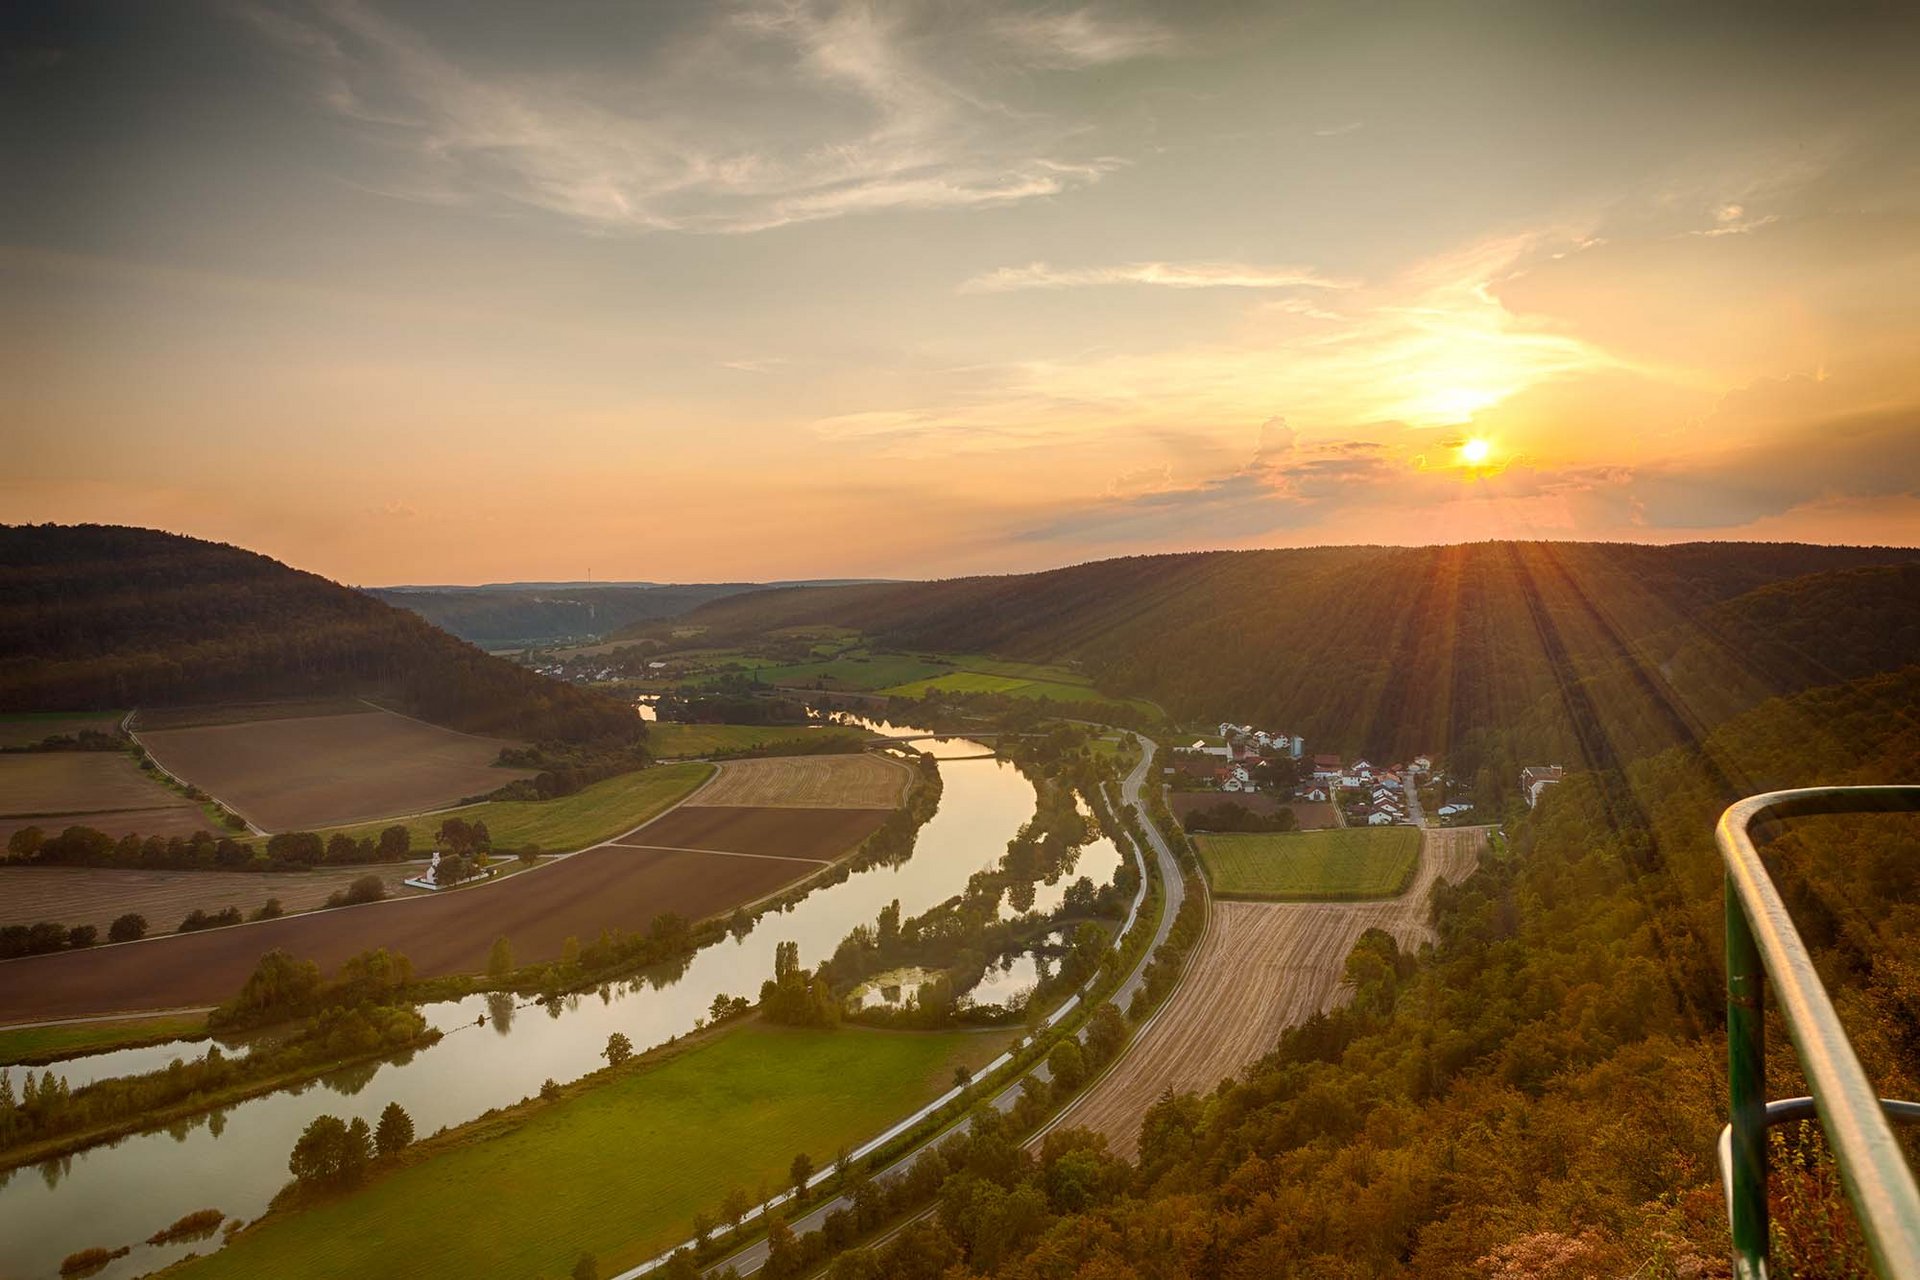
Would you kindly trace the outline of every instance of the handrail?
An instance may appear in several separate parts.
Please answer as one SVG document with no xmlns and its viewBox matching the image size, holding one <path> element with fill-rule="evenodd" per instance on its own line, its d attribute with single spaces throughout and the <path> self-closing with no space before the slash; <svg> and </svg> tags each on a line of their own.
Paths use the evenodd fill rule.
<svg viewBox="0 0 1920 1280">
<path fill-rule="evenodd" d="M 1760 821 L 1816 815 L 1882 812 L 1920 812 L 1920 786 L 1808 787 L 1750 796 L 1727 808 L 1715 835 L 1726 867 L 1727 990 L 1729 1057 L 1729 1127 L 1723 1138 L 1723 1164 L 1733 1242 L 1735 1275 L 1742 1280 L 1764 1280 L 1768 1273 L 1767 1126 L 1802 1113 L 1799 1107 L 1781 1107 L 1772 1116 L 1765 1095 L 1764 997 L 1769 977 L 1777 987 L 1776 999 L 1801 1062 L 1816 1109 L 1870 1253 L 1881 1275 L 1889 1280 L 1920 1280 L 1920 1190 L 1888 1123 L 1888 1109 L 1901 1113 L 1914 1104 L 1884 1104 L 1865 1075 L 1809 955 L 1757 851 L 1750 828 Z"/>
</svg>

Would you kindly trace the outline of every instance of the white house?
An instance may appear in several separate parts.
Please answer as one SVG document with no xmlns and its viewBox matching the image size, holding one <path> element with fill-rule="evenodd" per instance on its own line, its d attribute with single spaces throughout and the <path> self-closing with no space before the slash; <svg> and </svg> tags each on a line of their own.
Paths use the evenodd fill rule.
<svg viewBox="0 0 1920 1280">
<path fill-rule="evenodd" d="M 1376 811 L 1368 816 L 1366 823 L 1370 826 L 1389 825 L 1393 823 L 1394 819 L 1391 815 L 1384 811 Z"/>
<path fill-rule="evenodd" d="M 1530 808 L 1535 807 L 1541 795 L 1547 787 L 1560 783 L 1564 778 L 1564 767 L 1556 765 L 1550 766 L 1528 766 L 1521 771 L 1520 777 L 1521 787 Z"/>
<path fill-rule="evenodd" d="M 1444 818 L 1454 816 L 1472 811 L 1473 807 L 1471 803 L 1449 803 L 1440 807 L 1437 811 L 1437 816 Z"/>
<path fill-rule="evenodd" d="M 1431 771 L 1432 761 L 1430 757 L 1423 755 L 1414 758 L 1410 765 L 1413 771 L 1420 773 L 1426 773 Z"/>
</svg>

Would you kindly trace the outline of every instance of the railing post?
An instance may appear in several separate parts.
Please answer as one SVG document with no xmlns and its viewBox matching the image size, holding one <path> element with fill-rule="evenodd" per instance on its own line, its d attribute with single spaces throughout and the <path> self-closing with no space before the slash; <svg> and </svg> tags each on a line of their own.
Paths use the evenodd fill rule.
<svg viewBox="0 0 1920 1280">
<path fill-rule="evenodd" d="M 1769 1248 L 1768 1175 L 1764 1009 L 1765 970 L 1731 874 L 1725 885 L 1728 1050 L 1729 1054 L 1729 1120 L 1731 1131 L 1731 1182 L 1729 1202 L 1736 1280 L 1765 1280 Z"/>
</svg>

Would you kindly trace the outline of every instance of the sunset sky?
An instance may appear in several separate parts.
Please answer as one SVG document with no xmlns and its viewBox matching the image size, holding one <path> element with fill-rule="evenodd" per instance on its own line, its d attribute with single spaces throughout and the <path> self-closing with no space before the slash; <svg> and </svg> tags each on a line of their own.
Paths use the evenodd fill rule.
<svg viewBox="0 0 1920 1280">
<path fill-rule="evenodd" d="M 1165 550 L 1512 537 L 1920 542 L 1920 6 L 1532 4 L 301 3 L 9 4 L 0 26 L 0 520 L 139 523 L 237 543 L 355 583 L 953 575 Z"/>
</svg>

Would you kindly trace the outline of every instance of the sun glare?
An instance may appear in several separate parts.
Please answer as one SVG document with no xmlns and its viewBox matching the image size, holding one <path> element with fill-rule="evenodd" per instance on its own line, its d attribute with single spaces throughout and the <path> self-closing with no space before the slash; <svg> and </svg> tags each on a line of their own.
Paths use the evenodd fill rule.
<svg viewBox="0 0 1920 1280">
<path fill-rule="evenodd" d="M 1460 463 L 1469 467 L 1483 467 L 1491 460 L 1492 450 L 1491 442 L 1484 438 L 1475 437 L 1467 439 L 1459 448 Z"/>
</svg>

